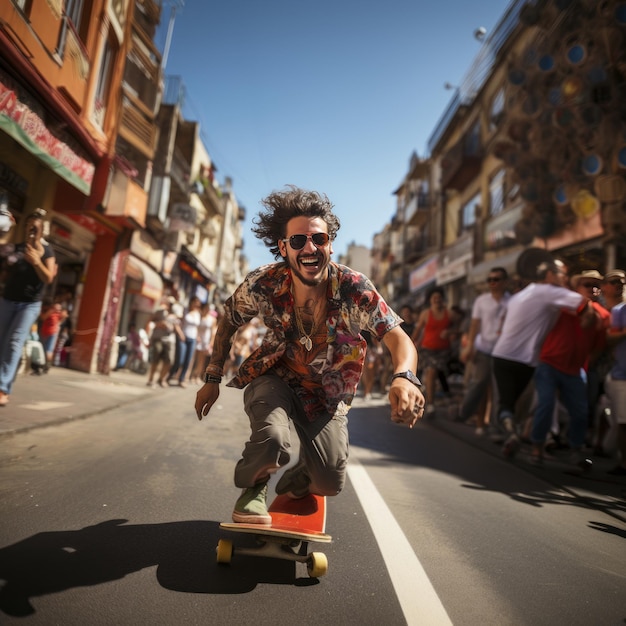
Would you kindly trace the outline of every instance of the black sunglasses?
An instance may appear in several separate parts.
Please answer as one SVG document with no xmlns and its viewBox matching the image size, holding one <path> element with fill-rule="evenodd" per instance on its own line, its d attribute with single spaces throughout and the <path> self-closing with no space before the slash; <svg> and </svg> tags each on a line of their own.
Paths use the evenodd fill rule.
<svg viewBox="0 0 626 626">
<path fill-rule="evenodd" d="M 300 234 L 293 235 L 286 239 L 280 240 L 286 243 L 288 242 L 293 250 L 299 250 L 304 247 L 309 239 L 310 239 L 317 248 L 323 247 L 329 243 L 330 238 L 327 233 L 320 232 L 318 233 L 313 233 L 312 235 Z"/>
<path fill-rule="evenodd" d="M 608 284 L 616 286 L 619 285 L 624 285 L 625 283 L 623 280 L 619 279 L 614 279 L 612 280 L 606 281 Z"/>
<path fill-rule="evenodd" d="M 500 277 L 495 277 L 491 276 L 493 277 L 488 277 L 487 280 L 488 283 L 496 283 L 502 281 L 502 278 Z"/>
</svg>

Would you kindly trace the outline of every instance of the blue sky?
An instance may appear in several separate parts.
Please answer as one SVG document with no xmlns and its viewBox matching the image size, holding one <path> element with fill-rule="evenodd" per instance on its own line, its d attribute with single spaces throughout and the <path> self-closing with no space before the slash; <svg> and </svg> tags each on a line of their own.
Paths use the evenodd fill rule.
<svg viewBox="0 0 626 626">
<path fill-rule="evenodd" d="M 405 176 L 412 151 L 425 156 L 429 137 L 453 95 L 443 84 L 459 85 L 482 45 L 472 35 L 480 25 L 491 31 L 510 4 L 509 0 L 388 0 L 384 3 L 367 0 L 217 0 L 187 0 L 176 12 L 165 74 L 181 76 L 187 90 L 186 119 L 199 121 L 206 146 L 217 166 L 219 181 L 230 175 L 237 198 L 247 211 L 243 248 L 252 268 L 274 259 L 250 231 L 252 219 L 261 208 L 260 199 L 290 183 L 328 194 L 343 225 L 334 244 L 335 259 L 353 242 L 371 247 L 373 235 L 384 227 L 396 211 L 394 191 Z M 171 4 L 165 0 L 157 46 L 163 51 Z"/>
</svg>

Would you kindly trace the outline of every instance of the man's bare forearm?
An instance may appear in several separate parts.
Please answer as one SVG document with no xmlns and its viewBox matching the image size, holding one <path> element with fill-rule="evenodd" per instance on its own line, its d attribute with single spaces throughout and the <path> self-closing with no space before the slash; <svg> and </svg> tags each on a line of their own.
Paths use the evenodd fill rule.
<svg viewBox="0 0 626 626">
<path fill-rule="evenodd" d="M 216 367 L 222 370 L 225 363 L 229 356 L 233 336 L 238 328 L 230 323 L 225 317 L 222 317 L 218 325 L 213 346 L 213 351 L 211 355 L 209 366 L 207 366 L 207 372 L 211 366 Z"/>
</svg>

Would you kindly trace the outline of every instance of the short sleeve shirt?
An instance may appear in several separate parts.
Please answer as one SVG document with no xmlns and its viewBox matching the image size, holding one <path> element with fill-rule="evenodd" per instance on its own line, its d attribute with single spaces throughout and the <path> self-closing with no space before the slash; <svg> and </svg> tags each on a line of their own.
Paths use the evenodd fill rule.
<svg viewBox="0 0 626 626">
<path fill-rule="evenodd" d="M 367 345 L 360 331 L 366 330 L 379 339 L 402 322 L 401 318 L 391 309 L 366 276 L 347 267 L 331 262 L 329 266 L 325 338 L 310 362 L 301 362 L 298 372 L 280 362 L 294 336 L 295 325 L 291 270 L 283 263 L 268 265 L 252 271 L 225 304 L 225 316 L 233 326 L 240 327 L 256 316 L 268 327 L 261 344 L 242 364 L 238 373 L 227 385 L 242 388 L 255 378 L 271 370 L 275 372 L 289 384 L 301 400 L 308 419 L 312 421 L 321 414 L 335 414 L 340 403 L 350 405 L 355 394 L 362 371 Z M 306 385 L 302 384 L 303 376 L 307 378 Z"/>
<path fill-rule="evenodd" d="M 540 349 L 545 337 L 556 321 L 561 310 L 575 312 L 585 299 L 581 295 L 566 288 L 545 283 L 532 283 L 510 298 L 502 330 L 492 353 L 496 357 L 521 363 L 534 367 L 538 366 Z"/>
<path fill-rule="evenodd" d="M 477 297 L 474 303 L 472 311 L 472 319 L 480 319 L 480 332 L 475 341 L 475 346 L 478 351 L 488 354 L 492 354 L 491 353 L 499 336 L 505 315 L 508 302 L 511 297 L 509 293 L 505 293 L 499 301 L 494 298 L 491 293 L 484 293 Z"/>
<path fill-rule="evenodd" d="M 44 282 L 40 279 L 32 265 L 24 259 L 25 243 L 21 243 L 16 245 L 14 253 L 7 257 L 6 264 L 9 274 L 5 287 L 3 297 L 8 300 L 16 302 L 37 302 L 42 300 L 45 287 Z M 42 242 L 44 249 L 44 253 L 42 257 L 42 262 L 44 262 L 49 258 L 56 258 L 51 246 Z"/>
</svg>

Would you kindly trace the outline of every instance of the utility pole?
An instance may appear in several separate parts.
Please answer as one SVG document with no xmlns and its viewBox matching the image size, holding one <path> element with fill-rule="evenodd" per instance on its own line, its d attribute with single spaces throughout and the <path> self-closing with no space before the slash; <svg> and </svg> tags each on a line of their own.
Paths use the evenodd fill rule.
<svg viewBox="0 0 626 626">
<path fill-rule="evenodd" d="M 168 4 L 170 5 L 170 13 L 164 48 L 161 65 L 162 71 L 164 74 L 167 63 L 173 31 L 177 9 L 184 9 L 184 0 L 170 0 Z"/>
</svg>

